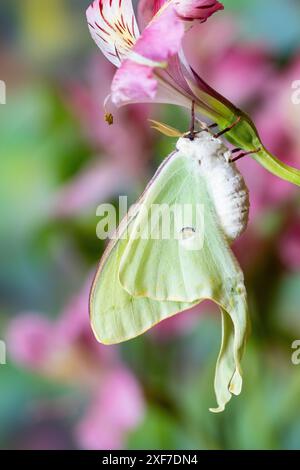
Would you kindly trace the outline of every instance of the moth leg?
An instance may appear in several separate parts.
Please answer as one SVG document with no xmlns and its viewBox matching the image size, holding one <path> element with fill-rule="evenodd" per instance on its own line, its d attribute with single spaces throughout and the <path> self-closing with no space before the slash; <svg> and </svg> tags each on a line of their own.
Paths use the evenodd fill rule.
<svg viewBox="0 0 300 470">
<path fill-rule="evenodd" d="M 218 125 L 217 123 L 213 123 L 210 125 L 206 127 L 209 129 L 213 129 L 219 126 Z"/>
<path fill-rule="evenodd" d="M 218 138 L 220 137 L 231 130 L 232 129 L 240 122 L 241 118 L 241 116 L 239 116 L 234 123 L 229 126 L 223 130 L 218 133 L 217 132 L 214 136 L 214 138 Z"/>
<path fill-rule="evenodd" d="M 191 116 L 190 127 L 189 132 L 186 137 L 193 141 L 195 137 L 195 102 L 193 99 L 191 109 Z"/>
<path fill-rule="evenodd" d="M 230 164 L 231 163 L 235 162 L 246 156 L 248 156 L 257 153 L 261 150 L 261 147 L 259 147 L 251 151 L 245 152 L 243 152 L 239 155 L 230 160 Z M 242 149 L 236 149 L 231 153 L 235 153 Z"/>
<path fill-rule="evenodd" d="M 238 148 L 236 148 L 232 150 L 231 153 L 234 154 L 238 152 L 240 152 L 244 149 Z"/>
<path fill-rule="evenodd" d="M 204 131 L 205 131 L 211 134 L 211 129 L 218 127 L 218 125 L 217 123 L 213 123 L 209 125 L 208 125 L 204 122 L 202 122 L 197 119 L 196 118 L 196 122 L 200 123 L 201 130 L 197 131 L 194 132 L 194 135 L 196 135 Z"/>
</svg>

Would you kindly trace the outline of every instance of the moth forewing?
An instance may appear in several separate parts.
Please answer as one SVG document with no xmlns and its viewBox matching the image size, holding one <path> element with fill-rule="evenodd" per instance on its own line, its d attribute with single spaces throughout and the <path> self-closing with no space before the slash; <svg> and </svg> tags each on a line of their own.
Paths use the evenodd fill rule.
<svg viewBox="0 0 300 470">
<path fill-rule="evenodd" d="M 119 343 L 135 337 L 143 333 L 161 321 L 177 313 L 190 308 L 195 304 L 179 302 L 158 302 L 145 298 L 135 298 L 123 289 L 119 281 L 119 271 L 121 259 L 130 236 L 133 222 L 140 211 L 147 192 L 155 180 L 155 176 L 149 184 L 137 203 L 133 205 L 113 236 L 102 257 L 93 282 L 90 294 L 89 306 L 91 325 L 96 338 L 99 342 L 107 345 Z M 162 163 L 156 174 L 158 174 L 171 156 Z"/>
<path fill-rule="evenodd" d="M 171 153 L 162 163 L 153 177 L 148 184 L 136 203 L 131 206 L 125 216 L 121 221 L 119 225 L 115 231 L 111 236 L 110 241 L 105 249 L 98 266 L 92 285 L 90 293 L 89 309 L 91 312 L 91 300 L 93 292 L 106 261 L 117 244 L 120 239 L 129 239 L 129 234 L 128 230 L 131 222 L 136 216 L 142 204 L 148 190 L 154 182 L 157 175 L 166 164 L 171 157 L 175 153 Z"/>
</svg>

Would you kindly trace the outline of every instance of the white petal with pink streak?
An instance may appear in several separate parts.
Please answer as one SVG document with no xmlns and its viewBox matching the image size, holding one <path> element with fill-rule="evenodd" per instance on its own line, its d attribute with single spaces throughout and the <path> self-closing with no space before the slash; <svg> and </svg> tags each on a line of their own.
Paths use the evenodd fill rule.
<svg viewBox="0 0 300 470">
<path fill-rule="evenodd" d="M 91 6 L 87 9 L 87 18 L 90 31 L 93 38 L 96 43 L 108 60 L 118 67 L 120 66 L 121 62 L 135 43 L 139 36 L 139 32 L 131 0 L 95 0 Z"/>
</svg>

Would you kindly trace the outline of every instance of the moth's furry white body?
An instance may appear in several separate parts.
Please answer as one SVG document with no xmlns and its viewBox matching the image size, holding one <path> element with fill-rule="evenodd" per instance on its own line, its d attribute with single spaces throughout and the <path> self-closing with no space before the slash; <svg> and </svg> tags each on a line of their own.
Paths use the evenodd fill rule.
<svg viewBox="0 0 300 470">
<path fill-rule="evenodd" d="M 247 227 L 249 212 L 249 194 L 244 180 L 234 162 L 230 162 L 231 156 L 231 151 L 227 148 L 222 140 L 214 137 L 208 132 L 204 131 L 197 134 L 193 141 L 185 137 L 179 139 L 176 146 L 178 150 L 188 158 L 195 159 L 199 163 L 197 167 L 205 179 L 214 204 L 220 227 L 229 241 L 233 241 L 239 237 Z"/>
</svg>

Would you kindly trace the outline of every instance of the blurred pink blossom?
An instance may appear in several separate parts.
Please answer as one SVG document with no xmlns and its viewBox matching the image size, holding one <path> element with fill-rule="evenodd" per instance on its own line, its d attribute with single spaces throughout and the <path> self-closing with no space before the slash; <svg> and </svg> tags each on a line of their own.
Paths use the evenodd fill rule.
<svg viewBox="0 0 300 470">
<path fill-rule="evenodd" d="M 256 124 L 262 137 L 268 148 L 275 154 L 279 155 L 282 160 L 287 164 L 299 167 L 300 163 L 300 106 L 295 106 L 292 102 L 292 84 L 295 79 L 300 76 L 300 60 L 296 59 L 288 68 L 283 71 L 275 71 L 270 79 L 266 84 L 264 90 L 265 96 L 258 107 L 256 113 Z M 285 181 L 276 177 L 257 166 L 253 160 L 249 159 L 243 159 L 239 164 L 241 170 L 245 176 L 246 181 L 250 190 L 251 206 L 250 215 L 260 214 L 264 209 L 269 208 L 291 197 L 296 194 L 297 188 Z"/>
<path fill-rule="evenodd" d="M 79 441 L 85 449 L 117 449 L 123 446 L 123 434 L 135 428 L 140 422 L 143 415 L 144 405 L 139 386 L 133 375 L 128 372 L 125 368 L 120 368 L 108 373 L 99 391 L 92 400 L 84 417 L 78 425 L 76 433 Z"/>
<path fill-rule="evenodd" d="M 98 344 L 94 338 L 90 328 L 87 310 L 90 278 L 82 290 L 76 294 L 56 321 L 51 321 L 43 318 L 38 314 L 22 314 L 10 323 L 7 332 L 7 339 L 11 356 L 14 361 L 36 371 L 52 380 L 67 383 L 83 391 L 89 397 L 87 408 L 76 427 L 75 433 L 80 447 L 88 449 L 101 449 L 120 448 L 124 446 L 127 432 L 133 430 L 140 422 L 143 417 L 144 409 L 144 401 L 140 386 L 133 374 L 121 361 L 117 353 L 117 347 L 106 347 Z"/>
<path fill-rule="evenodd" d="M 264 49 L 261 44 L 238 44 L 226 51 L 220 60 L 215 62 L 214 70 L 211 70 L 210 81 L 215 88 L 235 103 L 239 105 L 258 95 L 264 82 L 269 79 L 271 68 L 267 53 Z"/>
<path fill-rule="evenodd" d="M 237 23 L 234 17 L 227 14 L 223 14 L 202 25 L 197 26 L 190 30 L 186 37 L 184 44 L 185 53 L 189 62 L 193 68 L 208 83 L 221 94 L 239 106 L 259 95 L 266 82 L 270 78 L 274 68 L 271 59 L 271 52 L 267 50 L 265 44 L 248 41 L 241 39 Z M 201 41 L 197 40 L 201 32 Z M 217 41 L 216 38 L 223 38 Z"/>
<path fill-rule="evenodd" d="M 149 334 L 153 335 L 157 339 L 165 341 L 172 339 L 177 336 L 188 334 L 199 322 L 201 318 L 204 314 L 216 312 L 218 311 L 216 305 L 209 301 L 205 301 L 191 309 L 181 313 L 177 314 L 172 317 L 165 320 L 156 325 L 153 330 Z"/>
<path fill-rule="evenodd" d="M 294 104 L 292 100 L 292 84 L 300 75 L 300 58 L 296 58 L 287 68 L 274 74 L 272 78 L 268 83 L 265 89 L 265 98 L 261 106 L 258 107 L 257 116 L 257 124 L 260 129 L 264 139 L 273 152 L 277 151 L 286 162 L 291 163 L 299 162 L 299 157 L 300 139 L 299 135 L 300 127 L 300 107 Z"/>
<path fill-rule="evenodd" d="M 7 335 L 7 343 L 9 348 L 9 352 L 15 361 L 20 364 L 35 369 L 37 369 L 41 367 L 47 359 L 51 347 L 51 343 L 53 336 L 53 325 L 47 318 L 37 314 L 29 313 L 24 313 L 16 317 L 11 321 Z"/>
</svg>

